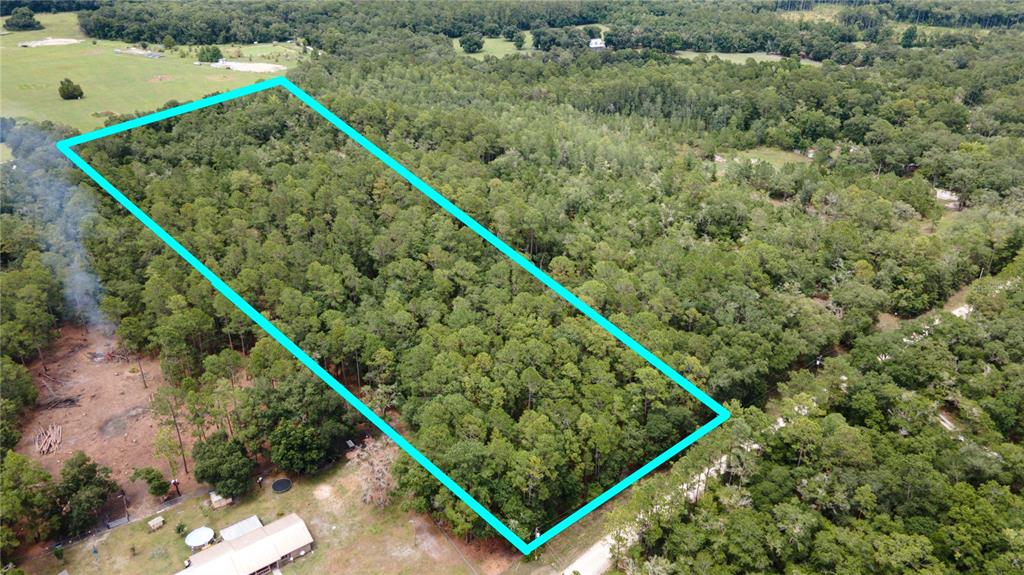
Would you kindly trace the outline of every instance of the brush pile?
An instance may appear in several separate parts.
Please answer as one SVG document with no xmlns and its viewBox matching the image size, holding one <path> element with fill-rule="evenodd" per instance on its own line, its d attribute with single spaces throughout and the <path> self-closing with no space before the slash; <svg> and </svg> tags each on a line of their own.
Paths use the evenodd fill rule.
<svg viewBox="0 0 1024 575">
<path fill-rule="evenodd" d="M 38 453 L 43 455 L 51 453 L 57 450 L 61 443 L 62 439 L 62 429 L 61 425 L 51 424 L 46 428 L 41 430 L 36 434 L 34 442 Z"/>
</svg>

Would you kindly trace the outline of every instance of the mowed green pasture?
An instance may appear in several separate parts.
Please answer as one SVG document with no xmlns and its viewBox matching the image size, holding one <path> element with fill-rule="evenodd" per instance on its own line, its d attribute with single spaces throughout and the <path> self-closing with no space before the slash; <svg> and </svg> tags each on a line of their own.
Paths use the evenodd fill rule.
<svg viewBox="0 0 1024 575">
<path fill-rule="evenodd" d="M 692 60 L 697 59 L 703 56 L 709 58 L 716 57 L 724 61 L 739 64 L 745 64 L 748 60 L 752 60 L 756 62 L 777 62 L 785 59 L 783 56 L 764 52 L 736 53 L 716 52 L 698 52 L 686 50 L 675 51 L 674 55 L 679 58 Z M 821 63 L 813 60 L 805 59 L 801 59 L 801 64 L 816 66 L 821 66 Z"/>
<path fill-rule="evenodd" d="M 177 50 L 167 51 L 163 57 L 157 59 L 114 53 L 115 49 L 129 47 L 123 42 L 86 39 L 77 26 L 77 15 L 70 13 L 36 15 L 44 26 L 43 30 L 10 33 L 0 36 L 0 115 L 35 120 L 48 120 L 84 131 L 101 127 L 109 115 L 151 111 L 171 100 L 188 101 L 213 93 L 241 87 L 275 75 L 271 73 L 255 73 L 215 69 L 208 66 L 197 66 L 189 53 L 182 57 Z M 277 63 L 291 67 L 301 55 L 296 48 L 280 45 L 222 47 L 226 58 L 247 61 Z M 57 88 L 62 78 L 69 78 L 82 86 L 85 96 L 82 100 L 61 101 Z M 28 48 L 18 47 L 21 42 L 49 38 L 80 38 L 81 44 Z"/>
<path fill-rule="evenodd" d="M 524 33 L 525 37 L 524 45 L 522 50 L 517 50 L 513 42 L 500 38 L 485 38 L 483 47 L 481 52 L 466 55 L 480 60 L 484 59 L 488 55 L 500 58 L 516 53 L 528 53 L 533 52 L 533 41 L 532 34 L 528 31 Z M 459 39 L 453 39 L 453 45 L 457 52 L 461 53 L 465 53 L 460 44 Z"/>
<path fill-rule="evenodd" d="M 788 20 L 795 21 L 823 22 L 835 22 L 839 13 L 843 8 L 843 6 L 822 4 L 818 4 L 809 10 L 783 11 L 779 12 L 780 17 Z"/>
</svg>

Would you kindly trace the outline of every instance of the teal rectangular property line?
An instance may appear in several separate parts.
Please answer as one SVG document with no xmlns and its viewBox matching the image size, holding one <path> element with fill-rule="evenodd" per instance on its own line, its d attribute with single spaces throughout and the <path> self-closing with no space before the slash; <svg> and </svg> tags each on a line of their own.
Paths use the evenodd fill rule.
<svg viewBox="0 0 1024 575">
<path fill-rule="evenodd" d="M 730 412 L 700 389 L 483 226 L 286 78 L 276 77 L 265 81 L 144 116 L 57 142 L 56 148 L 203 276 L 225 297 L 413 458 L 521 552 L 527 555 L 729 419 Z M 667 450 L 528 543 L 516 534 L 360 400 L 182 245 L 76 153 L 72 148 L 85 143 L 275 87 L 286 89 L 403 178 L 415 188 L 457 219 L 546 286 L 712 410 L 716 416 Z"/>
</svg>

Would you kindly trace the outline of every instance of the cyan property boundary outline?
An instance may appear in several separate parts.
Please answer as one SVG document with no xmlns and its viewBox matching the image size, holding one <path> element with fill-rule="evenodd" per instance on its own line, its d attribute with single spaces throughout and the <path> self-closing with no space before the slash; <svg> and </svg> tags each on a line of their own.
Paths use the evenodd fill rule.
<svg viewBox="0 0 1024 575">
<path fill-rule="evenodd" d="M 525 555 L 530 553 L 726 421 L 731 416 L 728 410 L 507 244 L 285 77 L 276 77 L 267 80 L 60 141 L 55 147 L 202 275 L 224 296 L 405 451 Z M 712 410 L 716 416 L 670 448 L 546 531 L 527 543 L 425 456 L 261 314 L 75 152 L 72 147 L 275 87 L 284 88 L 323 117 L 422 193 L 558 295 Z"/>
</svg>

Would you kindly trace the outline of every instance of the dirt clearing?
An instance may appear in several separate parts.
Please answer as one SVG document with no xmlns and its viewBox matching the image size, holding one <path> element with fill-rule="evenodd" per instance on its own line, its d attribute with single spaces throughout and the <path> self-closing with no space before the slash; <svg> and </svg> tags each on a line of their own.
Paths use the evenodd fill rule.
<svg viewBox="0 0 1024 575">
<path fill-rule="evenodd" d="M 132 482 L 128 479 L 134 467 L 153 466 L 168 475 L 167 462 L 153 455 L 153 440 L 158 427 L 157 419 L 150 409 L 152 394 L 163 382 L 157 360 L 143 358 L 141 363 L 148 387 L 144 388 L 138 364 L 133 357 L 123 357 L 114 338 L 95 329 L 89 330 L 76 326 L 61 327 L 61 335 L 40 359 L 28 366 L 40 392 L 36 409 L 30 413 L 23 426 L 23 435 L 15 450 L 38 461 L 57 478 L 63 463 L 76 451 L 80 450 L 99 463 L 111 468 L 113 478 L 128 495 L 132 516 L 156 510 L 160 502 L 147 494 L 144 482 Z M 52 426 L 60 426 L 60 443 L 49 453 L 39 453 L 34 439 L 40 431 L 49 430 Z M 178 477 L 183 493 L 197 488 L 194 479 L 182 473 L 179 460 Z M 183 432 L 187 451 L 192 440 Z"/>
<path fill-rule="evenodd" d="M 81 40 L 69 38 L 49 38 L 39 40 L 22 42 L 18 44 L 21 47 L 31 48 L 53 46 L 63 46 L 77 44 L 81 42 Z"/>
<path fill-rule="evenodd" d="M 286 70 L 288 68 L 282 65 L 265 63 L 239 62 L 223 60 L 210 65 L 211 67 L 221 69 L 227 69 L 235 71 L 265 73 L 272 73 Z"/>
</svg>

